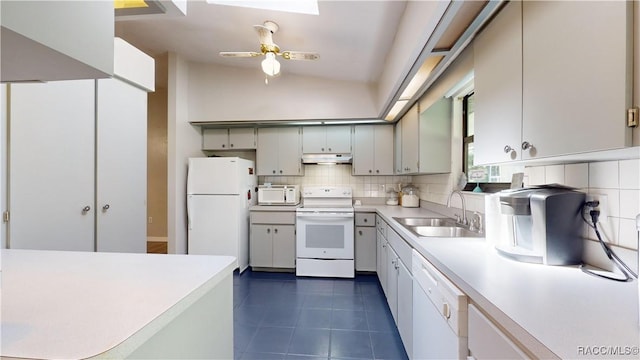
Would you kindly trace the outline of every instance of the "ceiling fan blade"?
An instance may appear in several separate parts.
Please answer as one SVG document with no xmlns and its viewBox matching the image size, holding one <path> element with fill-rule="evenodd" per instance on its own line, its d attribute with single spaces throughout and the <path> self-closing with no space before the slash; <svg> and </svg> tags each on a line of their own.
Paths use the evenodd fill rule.
<svg viewBox="0 0 640 360">
<path fill-rule="evenodd" d="M 291 60 L 315 60 L 319 59 L 319 54 L 311 52 L 289 51 L 285 51 L 281 54 L 284 59 Z"/>
<path fill-rule="evenodd" d="M 219 55 L 225 57 L 255 57 L 260 56 L 263 54 L 256 52 L 220 52 Z"/>
</svg>

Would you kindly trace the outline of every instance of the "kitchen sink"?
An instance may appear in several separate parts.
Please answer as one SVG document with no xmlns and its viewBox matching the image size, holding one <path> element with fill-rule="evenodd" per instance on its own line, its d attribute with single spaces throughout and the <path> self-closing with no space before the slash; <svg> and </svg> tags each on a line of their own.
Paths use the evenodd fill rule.
<svg viewBox="0 0 640 360">
<path fill-rule="evenodd" d="M 420 236 L 431 237 L 481 237 L 482 235 L 478 233 L 462 227 L 456 226 L 416 226 L 409 229 L 414 232 Z"/>
<path fill-rule="evenodd" d="M 455 222 L 455 220 L 447 218 L 426 218 L 410 217 L 404 218 L 398 217 L 394 217 L 395 220 L 408 230 L 420 237 L 483 237 L 483 234 L 471 230 L 466 226 Z"/>
<path fill-rule="evenodd" d="M 431 227 L 452 226 L 456 226 L 455 220 L 446 218 L 433 218 L 411 217 L 402 218 L 398 217 L 394 217 L 394 219 L 404 226 L 426 226 Z"/>
</svg>

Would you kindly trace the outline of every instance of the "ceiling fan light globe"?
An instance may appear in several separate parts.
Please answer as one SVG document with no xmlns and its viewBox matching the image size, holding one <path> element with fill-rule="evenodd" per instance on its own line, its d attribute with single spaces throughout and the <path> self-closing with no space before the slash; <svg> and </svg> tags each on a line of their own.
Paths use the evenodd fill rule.
<svg viewBox="0 0 640 360">
<path fill-rule="evenodd" d="M 277 61 L 275 53 L 271 52 L 267 52 L 265 55 L 265 59 L 261 62 L 261 66 L 264 73 L 269 76 L 275 76 L 279 74 L 280 70 L 280 63 Z"/>
</svg>

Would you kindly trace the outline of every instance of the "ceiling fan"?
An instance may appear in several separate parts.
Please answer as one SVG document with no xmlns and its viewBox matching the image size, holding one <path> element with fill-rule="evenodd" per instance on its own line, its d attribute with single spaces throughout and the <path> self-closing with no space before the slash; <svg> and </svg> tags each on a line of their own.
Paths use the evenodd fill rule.
<svg viewBox="0 0 640 360">
<path fill-rule="evenodd" d="M 266 21 L 261 25 L 254 25 L 254 29 L 257 31 L 260 42 L 260 52 L 219 52 L 220 56 L 227 57 L 256 57 L 264 55 L 264 59 L 261 64 L 263 72 L 268 76 L 275 76 L 279 74 L 280 70 L 280 64 L 276 59 L 278 55 L 287 60 L 315 60 L 319 59 L 319 54 L 311 52 L 289 51 L 281 51 L 277 44 L 273 43 L 272 35 L 278 31 L 279 27 L 274 21 Z"/>
</svg>

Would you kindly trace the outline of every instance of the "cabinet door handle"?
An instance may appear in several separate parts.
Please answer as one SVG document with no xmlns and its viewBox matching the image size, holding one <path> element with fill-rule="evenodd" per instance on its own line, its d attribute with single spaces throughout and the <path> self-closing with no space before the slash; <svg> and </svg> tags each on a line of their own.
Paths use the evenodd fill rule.
<svg viewBox="0 0 640 360">
<path fill-rule="evenodd" d="M 226 144 L 222 144 L 222 148 L 225 148 L 226 146 Z"/>
<path fill-rule="evenodd" d="M 365 217 L 363 221 L 366 223 L 368 222 L 368 219 L 366 218 Z"/>
<path fill-rule="evenodd" d="M 372 173 L 372 170 L 370 170 L 367 172 Z"/>
<path fill-rule="evenodd" d="M 278 229 L 276 229 L 278 228 L 274 229 L 274 233 L 277 234 L 278 233 Z"/>
<path fill-rule="evenodd" d="M 333 150 L 330 148 L 328 148 L 328 151 L 331 152 Z"/>
<path fill-rule="evenodd" d="M 235 146 L 232 144 L 230 144 L 230 147 L 233 148 Z"/>
<path fill-rule="evenodd" d="M 276 174 L 276 170 L 273 170 L 272 173 L 275 174 Z"/>
<path fill-rule="evenodd" d="M 504 153 L 508 153 L 507 154 L 512 152 L 515 151 L 511 146 L 507 145 L 505 145 L 504 148 Z"/>
<path fill-rule="evenodd" d="M 376 173 L 379 173 L 381 171 L 377 170 L 376 169 Z"/>
<path fill-rule="evenodd" d="M 321 151 L 324 152 L 326 150 L 323 148 L 321 148 Z"/>
<path fill-rule="evenodd" d="M 91 207 L 87 205 L 88 206 L 85 206 L 82 210 L 83 215 L 84 215 L 91 210 Z"/>
<path fill-rule="evenodd" d="M 363 235 L 362 230 L 359 230 L 358 234 L 361 236 Z"/>
<path fill-rule="evenodd" d="M 282 174 L 283 172 L 283 170 L 280 170 L 279 173 Z"/>
<path fill-rule="evenodd" d="M 267 230 L 268 235 L 270 233 L 271 231 L 271 230 L 269 227 Z"/>
<path fill-rule="evenodd" d="M 528 150 L 534 147 L 533 146 L 530 142 L 524 141 L 521 146 L 522 148 L 522 150 Z"/>
<path fill-rule="evenodd" d="M 106 204 L 102 207 L 103 211 L 107 211 L 110 207 L 110 205 L 108 204 Z"/>
</svg>

